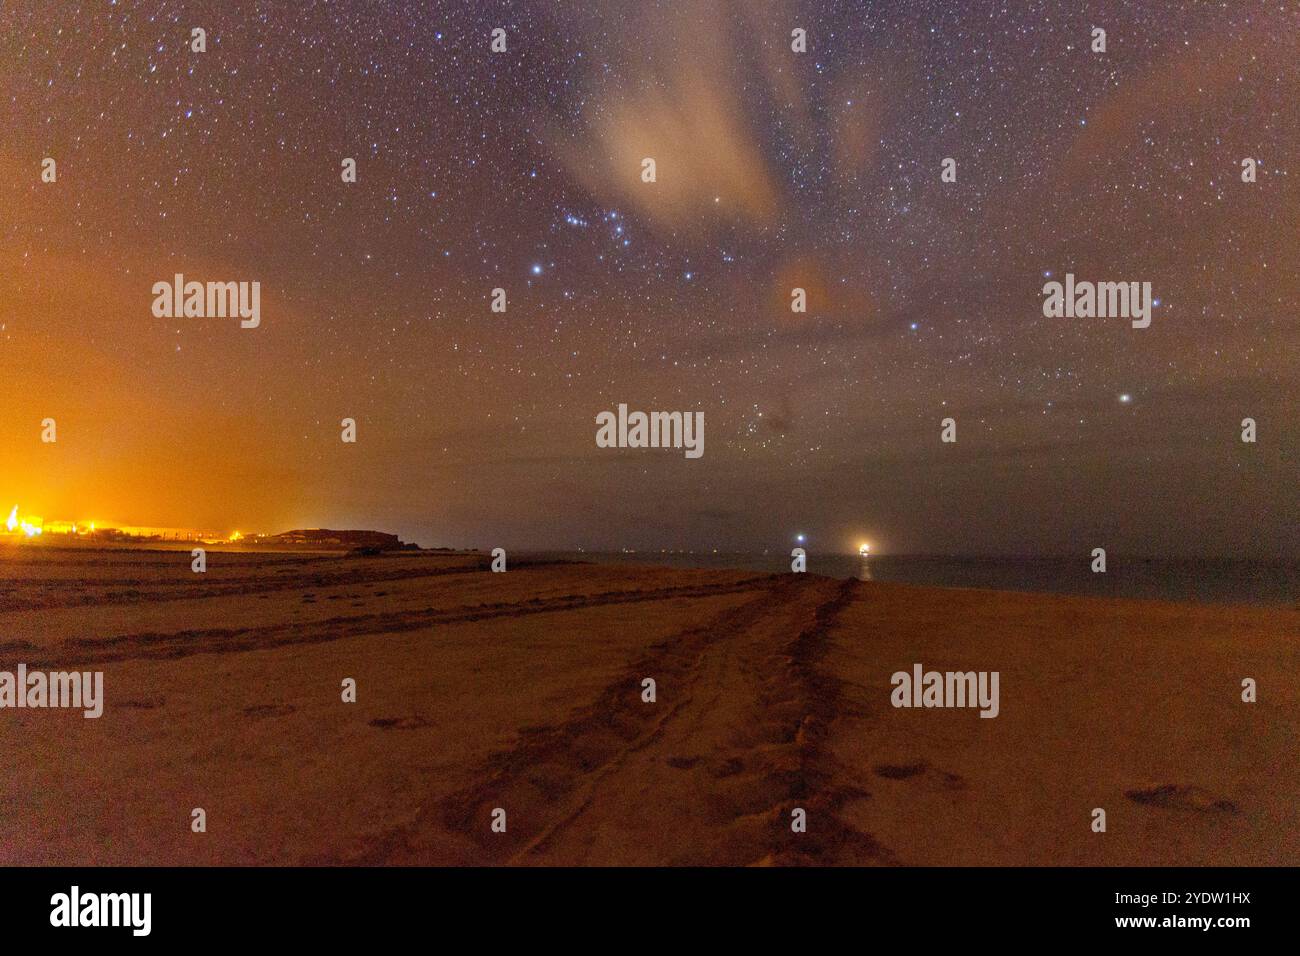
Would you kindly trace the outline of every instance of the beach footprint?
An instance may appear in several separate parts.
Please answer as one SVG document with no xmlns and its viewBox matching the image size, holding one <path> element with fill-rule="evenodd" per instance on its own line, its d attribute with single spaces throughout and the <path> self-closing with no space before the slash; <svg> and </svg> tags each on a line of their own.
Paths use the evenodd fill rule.
<svg viewBox="0 0 1300 956">
<path fill-rule="evenodd" d="M 420 715 L 405 717 L 374 718 L 368 722 L 370 726 L 386 730 L 394 729 L 403 730 L 413 730 L 433 726 L 432 722 Z"/>
<path fill-rule="evenodd" d="M 1203 788 L 1189 785 L 1164 784 L 1145 789 L 1133 789 L 1126 791 L 1125 796 L 1137 803 L 1164 809 L 1183 810 L 1205 813 L 1236 815 L 1241 812 L 1236 804 L 1224 798 L 1218 797 Z"/>
<path fill-rule="evenodd" d="M 256 719 L 261 719 L 284 716 L 293 713 L 296 709 L 293 705 L 283 704 L 264 704 L 247 707 L 243 711 L 244 715 Z"/>
<path fill-rule="evenodd" d="M 115 706 L 126 709 L 138 709 L 147 710 L 156 709 L 162 707 L 165 702 L 165 698 L 161 696 L 126 700 L 118 702 Z"/>
<path fill-rule="evenodd" d="M 878 763 L 873 768 L 873 772 L 879 777 L 890 780 L 907 780 L 922 778 L 930 785 L 949 790 L 963 789 L 966 781 L 959 775 L 941 770 L 932 766 L 924 759 L 894 763 Z"/>
</svg>

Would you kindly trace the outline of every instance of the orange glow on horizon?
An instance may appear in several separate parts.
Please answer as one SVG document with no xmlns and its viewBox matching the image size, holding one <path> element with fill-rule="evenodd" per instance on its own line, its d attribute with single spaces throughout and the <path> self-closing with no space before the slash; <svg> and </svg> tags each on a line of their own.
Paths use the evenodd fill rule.
<svg viewBox="0 0 1300 956">
<path fill-rule="evenodd" d="M 125 525 L 100 522 L 59 520 L 46 522 L 41 516 L 19 514 L 19 505 L 14 505 L 4 523 L 0 525 L 0 537 L 12 537 L 21 540 L 49 536 L 82 538 L 92 535 L 114 537 L 196 541 L 207 543 L 236 543 L 246 539 L 243 533 L 235 531 L 228 536 L 223 533 L 194 529 Z"/>
<path fill-rule="evenodd" d="M 9 534 L 27 537 L 37 537 L 43 533 L 43 519 L 38 516 L 19 516 L 17 504 L 11 511 L 5 524 L 5 531 Z"/>
</svg>

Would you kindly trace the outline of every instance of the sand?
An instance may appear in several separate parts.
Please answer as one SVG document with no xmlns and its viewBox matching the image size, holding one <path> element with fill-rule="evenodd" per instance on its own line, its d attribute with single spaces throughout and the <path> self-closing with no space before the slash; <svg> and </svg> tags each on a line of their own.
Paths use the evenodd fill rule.
<svg viewBox="0 0 1300 956">
<path fill-rule="evenodd" d="M 506 574 L 490 574 L 483 554 L 411 553 L 366 557 L 311 553 L 209 552 L 207 574 L 191 573 L 188 551 L 95 550 L 0 544 L 0 668 L 103 670 L 107 705 L 98 721 L 69 710 L 0 710 L 0 864 L 456 864 L 1211 865 L 1300 863 L 1298 611 L 850 583 L 809 575 L 512 562 Z M 975 709 L 893 708 L 890 676 L 920 663 L 927 669 L 1000 672 L 999 716 L 984 720 Z M 1241 701 L 1242 678 L 1258 682 L 1258 702 Z M 192 809 L 205 810 L 206 832 L 191 831 Z M 343 679 L 356 680 L 356 703 L 342 701 Z M 641 700 L 645 677 L 656 680 L 656 702 Z M 791 830 L 794 809 L 806 811 L 806 833 Z M 1106 832 L 1093 832 L 1093 809 L 1106 810 Z M 493 809 L 505 809 L 506 832 L 491 829 Z"/>
</svg>

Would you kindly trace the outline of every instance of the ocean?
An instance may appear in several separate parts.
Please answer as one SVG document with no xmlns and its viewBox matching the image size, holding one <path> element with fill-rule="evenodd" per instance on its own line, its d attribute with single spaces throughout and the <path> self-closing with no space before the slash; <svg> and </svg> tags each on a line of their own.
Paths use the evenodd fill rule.
<svg viewBox="0 0 1300 956">
<path fill-rule="evenodd" d="M 1092 573 L 1090 557 L 963 557 L 818 554 L 808 554 L 808 571 L 832 577 L 946 587 L 973 588 L 1198 602 L 1203 603 L 1297 606 L 1300 602 L 1300 562 L 1267 562 L 1226 559 L 1186 559 L 1140 558 L 1108 555 L 1106 573 Z M 532 556 L 611 563 L 701 568 L 729 568 L 773 572 L 790 572 L 790 558 L 780 553 L 752 554 L 646 552 L 548 552 Z"/>
</svg>

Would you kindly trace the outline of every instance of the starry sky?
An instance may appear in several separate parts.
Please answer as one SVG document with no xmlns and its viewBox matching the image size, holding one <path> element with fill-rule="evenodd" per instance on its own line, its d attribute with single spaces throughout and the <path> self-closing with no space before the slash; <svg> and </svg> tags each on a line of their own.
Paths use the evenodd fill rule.
<svg viewBox="0 0 1300 956">
<path fill-rule="evenodd" d="M 271 532 L 305 526 L 381 528 L 427 545 L 530 548 L 786 550 L 801 531 L 811 552 L 852 549 L 862 539 L 889 553 L 1079 554 L 1099 545 L 1132 554 L 1294 556 L 1300 549 L 1296 503 L 1300 333 L 1300 8 L 1292 2 L 727 2 L 254 2 L 7 2 L 0 3 L 0 465 L 0 501 L 49 518 Z M 1094 281 L 1151 281 L 1158 304 L 1145 331 L 1121 319 L 1044 318 L 1042 283 L 1069 272 Z M 622 402 L 634 409 L 705 412 L 705 454 L 595 447 L 595 415 Z M 178 272 L 197 280 L 260 280 L 262 327 L 222 318 L 155 319 L 151 285 Z M 339 441 L 343 417 L 357 419 L 357 444 Z M 1257 419 L 1258 443 L 1240 441 L 1242 418 Z M 794 286 L 808 290 L 807 313 L 790 312 Z M 39 441 L 44 417 L 57 419 L 58 442 Z M 957 443 L 939 442 L 943 418 L 957 420 Z M 490 52 L 492 28 L 506 29 L 507 53 Z M 341 182 L 342 158 L 357 159 L 357 183 Z M 40 182 L 44 157 L 57 159 L 57 183 Z M 807 29 L 808 52 L 790 51 L 793 28 Z M 193 26 L 207 30 L 207 52 L 190 51 Z M 957 160 L 957 183 L 940 182 L 943 158 Z M 1242 158 L 1257 160 L 1257 182 L 1241 182 Z M 508 294 L 505 314 L 488 309 L 494 287 Z M 640 181 L 645 156 L 656 158 L 657 182 Z M 1093 27 L 1106 29 L 1107 52 L 1091 51 Z"/>
</svg>

